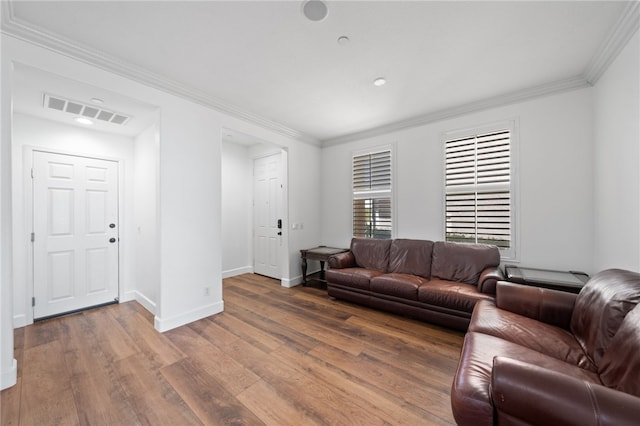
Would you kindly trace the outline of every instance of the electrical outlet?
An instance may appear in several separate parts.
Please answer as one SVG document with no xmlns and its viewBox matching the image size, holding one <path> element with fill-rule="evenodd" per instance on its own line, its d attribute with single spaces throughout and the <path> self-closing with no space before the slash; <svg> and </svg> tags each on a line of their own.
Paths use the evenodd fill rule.
<svg viewBox="0 0 640 426">
<path fill-rule="evenodd" d="M 204 296 L 206 297 L 210 296 L 210 289 L 209 287 L 205 287 L 204 290 Z"/>
</svg>

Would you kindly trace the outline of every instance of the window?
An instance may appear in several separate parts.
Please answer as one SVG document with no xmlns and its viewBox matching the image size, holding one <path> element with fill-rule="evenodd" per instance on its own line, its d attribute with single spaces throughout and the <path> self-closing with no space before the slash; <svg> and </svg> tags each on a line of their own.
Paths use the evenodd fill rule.
<svg viewBox="0 0 640 426">
<path fill-rule="evenodd" d="M 391 153 L 391 149 L 382 150 L 358 154 L 353 156 L 353 235 L 357 237 L 363 237 L 385 239 L 391 239 L 392 233 Z"/>
<path fill-rule="evenodd" d="M 499 247 L 504 258 L 512 258 L 514 254 L 512 168 L 512 132 L 510 128 L 445 139 L 445 237 L 446 241 L 494 244 Z"/>
</svg>

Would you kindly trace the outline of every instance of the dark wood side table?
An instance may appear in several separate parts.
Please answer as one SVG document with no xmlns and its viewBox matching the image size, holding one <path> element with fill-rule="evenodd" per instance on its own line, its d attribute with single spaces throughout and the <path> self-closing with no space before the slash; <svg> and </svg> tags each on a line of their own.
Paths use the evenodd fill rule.
<svg viewBox="0 0 640 426">
<path fill-rule="evenodd" d="M 300 250 L 301 256 L 301 264 L 303 281 L 303 285 L 307 286 L 307 260 L 316 260 L 320 261 L 321 269 L 318 278 L 321 281 L 326 282 L 324 279 L 324 267 L 325 263 L 329 258 L 330 256 L 348 251 L 348 249 L 323 246 L 313 248 Z"/>
<path fill-rule="evenodd" d="M 507 280 L 514 283 L 529 285 L 575 293 L 579 293 L 582 288 L 589 278 L 589 276 L 583 272 L 567 271 L 557 271 L 519 267 L 507 265 L 505 269 Z"/>
</svg>

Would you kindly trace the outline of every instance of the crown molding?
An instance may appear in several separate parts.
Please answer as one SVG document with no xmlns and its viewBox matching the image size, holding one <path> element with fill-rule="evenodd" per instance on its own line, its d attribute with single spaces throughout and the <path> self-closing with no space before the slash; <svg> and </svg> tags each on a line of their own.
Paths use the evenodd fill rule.
<svg viewBox="0 0 640 426">
<path fill-rule="evenodd" d="M 493 108 L 530 100 L 536 98 L 591 86 L 583 76 L 575 77 L 533 87 L 461 105 L 389 124 L 331 139 L 323 140 L 323 146 L 325 147 L 378 136 L 397 131 L 420 126 Z"/>
<path fill-rule="evenodd" d="M 623 12 L 611 30 L 586 68 L 583 76 L 591 85 L 595 85 L 600 78 L 640 27 L 640 2 L 636 0 L 627 3 Z"/>
<path fill-rule="evenodd" d="M 525 101 L 535 98 L 594 85 L 640 27 L 640 1 L 629 1 L 618 20 L 586 68 L 582 75 L 461 105 L 373 128 L 321 141 L 315 138 L 263 117 L 243 110 L 198 90 L 131 64 L 78 43 L 50 33 L 15 18 L 12 8 L 12 1 L 1 1 L 2 15 L 1 32 L 5 34 L 39 46 L 63 55 L 185 99 L 189 100 L 296 140 L 317 146 L 330 146 L 419 126 L 476 112 L 487 109 Z"/>
<path fill-rule="evenodd" d="M 462 105 L 374 128 L 322 141 L 322 146 L 331 146 L 356 140 L 378 136 L 388 133 L 456 117 L 486 109 L 529 100 L 534 98 L 595 85 L 598 80 L 604 73 L 640 27 L 640 1 L 634 0 L 628 2 L 620 16 L 581 76 L 575 77 L 538 86 Z"/>
<path fill-rule="evenodd" d="M 42 29 L 17 19 L 13 14 L 11 1 L 2 1 L 2 11 L 1 33 L 41 47 L 70 58 L 99 68 L 176 96 L 199 104 L 296 140 L 302 142 L 317 146 L 321 145 L 319 140 L 309 135 L 305 134 L 266 118 L 243 110 L 233 105 L 222 101 L 199 90 L 141 68 L 112 56 L 83 45 L 59 35 L 55 35 Z"/>
</svg>

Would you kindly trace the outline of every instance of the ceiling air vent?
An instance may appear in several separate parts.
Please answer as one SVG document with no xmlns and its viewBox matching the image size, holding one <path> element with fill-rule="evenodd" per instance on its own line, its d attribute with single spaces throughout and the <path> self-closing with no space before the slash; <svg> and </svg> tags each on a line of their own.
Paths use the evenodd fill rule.
<svg viewBox="0 0 640 426">
<path fill-rule="evenodd" d="M 104 109 L 63 98 L 62 97 L 45 94 L 43 106 L 46 108 L 68 113 L 78 116 L 82 116 L 118 125 L 125 125 L 131 117 L 124 114 L 118 113 Z"/>
</svg>

